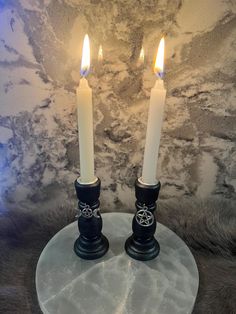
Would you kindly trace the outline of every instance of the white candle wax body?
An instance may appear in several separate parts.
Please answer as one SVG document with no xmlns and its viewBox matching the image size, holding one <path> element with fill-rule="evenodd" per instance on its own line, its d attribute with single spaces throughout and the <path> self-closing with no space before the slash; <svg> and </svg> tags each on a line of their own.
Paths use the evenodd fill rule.
<svg viewBox="0 0 236 314">
<path fill-rule="evenodd" d="M 148 185 L 155 185 L 158 181 L 156 177 L 156 173 L 158 156 L 159 147 L 161 134 L 161 130 L 164 111 L 165 99 L 166 95 L 166 91 L 164 87 L 163 80 L 158 79 L 155 84 L 154 88 L 152 88 L 151 92 L 149 109 L 148 118 L 145 147 L 143 165 L 141 181 Z"/>
<path fill-rule="evenodd" d="M 79 142 L 80 164 L 80 176 L 79 181 L 82 183 L 87 184 L 95 181 L 96 179 L 94 172 L 94 152 L 93 129 L 93 116 L 92 95 L 92 91 L 88 84 L 87 80 L 85 78 L 81 78 L 79 86 L 76 91 L 77 97 L 78 120 Z"/>
</svg>

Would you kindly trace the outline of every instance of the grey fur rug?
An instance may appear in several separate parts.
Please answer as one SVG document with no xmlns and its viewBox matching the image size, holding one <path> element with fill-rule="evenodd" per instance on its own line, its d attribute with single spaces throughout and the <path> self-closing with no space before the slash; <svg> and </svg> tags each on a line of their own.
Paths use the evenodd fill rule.
<svg viewBox="0 0 236 314">
<path fill-rule="evenodd" d="M 158 221 L 172 229 L 186 242 L 195 257 L 198 266 L 200 277 L 200 286 L 193 314 L 236 314 L 236 212 L 235 205 L 231 202 L 213 200 L 206 202 L 185 202 L 176 200 L 175 202 L 161 202 L 157 214 Z M 45 214 L 22 213 L 18 210 L 12 210 L 0 216 L 0 248 L 1 252 L 0 267 L 0 314 L 6 314 L 34 314 L 41 313 L 38 305 L 34 282 L 36 264 L 42 250 L 51 237 L 58 231 L 74 219 L 73 205 L 59 208 Z"/>
</svg>

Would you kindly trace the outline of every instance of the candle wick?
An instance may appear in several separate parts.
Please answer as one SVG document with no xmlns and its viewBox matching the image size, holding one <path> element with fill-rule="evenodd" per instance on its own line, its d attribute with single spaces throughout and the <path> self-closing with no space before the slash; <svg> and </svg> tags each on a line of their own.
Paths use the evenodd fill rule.
<svg viewBox="0 0 236 314">
<path fill-rule="evenodd" d="M 89 69 L 85 67 L 81 69 L 80 72 L 81 76 L 84 78 L 88 75 L 89 71 Z"/>
<path fill-rule="evenodd" d="M 164 72 L 162 72 L 160 71 L 159 73 L 159 70 L 156 74 L 157 78 L 163 80 L 164 76 Z"/>
</svg>

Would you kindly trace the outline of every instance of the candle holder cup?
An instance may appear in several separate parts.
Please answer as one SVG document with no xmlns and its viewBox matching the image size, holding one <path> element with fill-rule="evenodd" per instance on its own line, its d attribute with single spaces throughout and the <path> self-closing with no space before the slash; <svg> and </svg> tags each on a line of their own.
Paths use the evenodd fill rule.
<svg viewBox="0 0 236 314">
<path fill-rule="evenodd" d="M 157 241 L 154 236 L 156 229 L 156 220 L 154 214 L 155 209 L 156 211 L 156 201 L 157 201 L 161 185 L 159 181 L 156 185 L 147 185 L 142 183 L 138 178 L 135 183 L 135 195 L 137 200 L 135 204 L 137 210 L 132 222 L 132 226 L 133 234 L 126 240 L 125 245 L 125 249 L 128 255 L 133 258 L 137 260 L 145 261 L 150 260 L 158 256 L 160 249 L 159 243 Z"/>
<path fill-rule="evenodd" d="M 87 260 L 91 260 L 99 258 L 106 254 L 109 247 L 109 243 L 106 237 L 102 233 L 102 218 L 99 209 L 100 202 L 99 201 L 101 181 L 98 177 L 95 182 L 90 184 L 83 184 L 78 182 L 78 180 L 75 181 L 75 188 L 78 200 L 78 226 L 80 233 L 78 238 L 74 244 L 74 250 L 77 255 L 82 258 Z"/>
</svg>

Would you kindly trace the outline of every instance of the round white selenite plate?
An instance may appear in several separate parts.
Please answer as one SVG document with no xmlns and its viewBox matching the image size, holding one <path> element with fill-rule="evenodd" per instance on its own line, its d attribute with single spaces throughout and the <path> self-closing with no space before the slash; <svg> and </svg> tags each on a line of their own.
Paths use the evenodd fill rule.
<svg viewBox="0 0 236 314">
<path fill-rule="evenodd" d="M 39 303 L 44 314 L 152 314 L 186 314 L 192 312 L 198 289 L 199 280 L 197 267 L 194 258 L 187 246 L 176 234 L 166 227 L 157 223 L 156 237 L 160 245 L 160 255 L 152 261 L 145 262 L 137 261 L 129 257 L 124 250 L 124 242 L 131 233 L 131 226 L 133 215 L 122 213 L 108 213 L 102 215 L 103 221 L 103 234 L 109 239 L 110 249 L 106 255 L 100 259 L 91 261 L 83 260 L 76 255 L 73 250 L 74 243 L 79 234 L 77 222 L 70 224 L 57 233 L 49 242 L 44 249 L 38 261 L 36 272 L 36 286 Z"/>
</svg>

